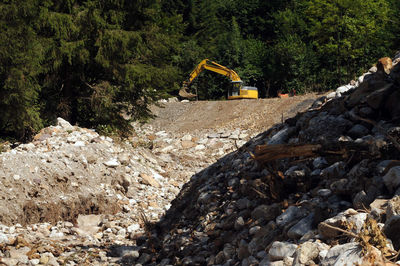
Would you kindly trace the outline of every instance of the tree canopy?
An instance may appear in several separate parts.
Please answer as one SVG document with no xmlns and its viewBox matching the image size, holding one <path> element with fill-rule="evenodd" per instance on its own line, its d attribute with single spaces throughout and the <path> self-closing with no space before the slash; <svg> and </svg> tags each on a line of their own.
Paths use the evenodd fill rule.
<svg viewBox="0 0 400 266">
<path fill-rule="evenodd" d="M 278 91 L 286 92 L 294 89 L 298 92 L 319 91 L 332 89 L 352 79 L 365 70 L 379 57 L 391 55 L 399 46 L 400 23 L 397 15 L 400 10 L 400 4 L 394 0 L 275 0 L 271 1 L 253 0 L 248 1 L 230 0 L 164 0 L 125 1 L 121 0 L 44 0 L 2 0 L 0 6 L 0 135 L 26 139 L 59 116 L 81 125 L 109 131 L 129 129 L 129 120 L 123 119 L 123 114 L 129 114 L 134 119 L 143 119 L 150 115 L 148 106 L 159 99 L 177 94 L 182 82 L 201 60 L 208 58 L 236 71 L 245 83 L 259 87 L 261 97 L 275 96 Z M 198 89 L 200 99 L 220 99 L 224 97 L 230 85 L 227 79 L 214 73 L 203 72 L 193 85 Z"/>
</svg>

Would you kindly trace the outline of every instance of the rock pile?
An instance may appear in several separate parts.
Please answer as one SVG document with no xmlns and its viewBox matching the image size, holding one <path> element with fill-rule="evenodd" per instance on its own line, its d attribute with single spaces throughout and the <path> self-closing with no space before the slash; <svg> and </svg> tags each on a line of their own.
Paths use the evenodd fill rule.
<svg viewBox="0 0 400 266">
<path fill-rule="evenodd" d="M 126 141 L 118 143 L 91 130 L 73 126 L 63 119 L 58 119 L 57 126 L 42 129 L 33 142 L 13 148 L 2 145 L 0 157 L 0 262 L 7 265 L 258 265 L 390 265 L 398 260 L 400 217 L 400 110 L 396 102 L 400 99 L 400 66 L 398 56 L 393 61 L 388 58 L 381 59 L 377 65 L 355 82 L 337 89 L 335 93 L 318 99 L 309 110 L 285 121 L 256 136 L 246 143 L 253 133 L 242 130 L 216 130 L 196 135 L 182 134 L 173 135 L 164 131 L 153 132 L 152 128 L 135 125 L 137 134 Z"/>
<path fill-rule="evenodd" d="M 192 177 L 182 190 L 160 222 L 153 224 L 146 243 L 137 242 L 139 259 L 126 257 L 124 262 L 157 265 L 378 265 L 398 261 L 400 218 L 400 185 L 399 105 L 394 104 L 400 100 L 400 65 L 386 58 L 379 61 L 376 67 L 359 79 L 358 84 L 340 88 L 332 95 L 318 99 L 311 109 L 272 128 L 254 138 L 243 146 Z"/>
<path fill-rule="evenodd" d="M 237 145 L 242 145 L 248 137 L 243 131 L 221 131 L 216 135 L 210 131 L 210 136 L 172 135 L 162 131 L 156 133 L 147 127 L 137 128 L 137 134 L 130 139 L 123 142 L 115 142 L 112 138 L 101 136 L 92 130 L 76 127 L 59 117 L 56 125 L 44 129 L 35 137 L 33 142 L 19 145 L 13 149 L 6 146 L 0 156 L 0 262 L 9 265 L 24 264 L 35 265 L 39 264 L 54 265 L 80 265 L 84 263 L 109 265 L 120 261 L 123 256 L 135 256 L 140 253 L 134 247 L 137 238 L 144 234 L 147 223 L 158 221 L 169 207 L 171 202 L 179 192 L 183 183 L 187 182 L 192 175 L 216 161 L 221 156 L 234 150 Z"/>
</svg>

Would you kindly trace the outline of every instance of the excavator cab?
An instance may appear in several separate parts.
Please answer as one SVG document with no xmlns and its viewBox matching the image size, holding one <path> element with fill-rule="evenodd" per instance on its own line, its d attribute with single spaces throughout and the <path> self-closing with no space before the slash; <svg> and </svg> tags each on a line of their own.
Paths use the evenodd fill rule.
<svg viewBox="0 0 400 266">
<path fill-rule="evenodd" d="M 238 99 L 242 99 L 246 98 L 251 99 L 257 99 L 258 97 L 258 90 L 256 87 L 244 86 L 242 81 L 232 81 L 232 87 L 228 92 L 228 98 L 229 100 Z"/>
<path fill-rule="evenodd" d="M 237 96 L 241 95 L 240 94 L 240 91 L 243 86 L 243 82 L 241 81 L 232 81 L 231 83 L 232 85 L 230 90 L 228 90 L 228 97 Z"/>
</svg>

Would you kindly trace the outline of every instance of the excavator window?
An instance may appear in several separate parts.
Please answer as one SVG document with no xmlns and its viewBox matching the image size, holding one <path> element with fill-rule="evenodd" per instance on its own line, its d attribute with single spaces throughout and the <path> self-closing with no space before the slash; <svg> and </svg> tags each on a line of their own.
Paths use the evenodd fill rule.
<svg viewBox="0 0 400 266">
<path fill-rule="evenodd" d="M 229 92 L 229 96 L 239 96 L 240 94 L 240 90 L 242 86 L 242 83 L 240 82 L 232 82 L 232 87 Z"/>
</svg>

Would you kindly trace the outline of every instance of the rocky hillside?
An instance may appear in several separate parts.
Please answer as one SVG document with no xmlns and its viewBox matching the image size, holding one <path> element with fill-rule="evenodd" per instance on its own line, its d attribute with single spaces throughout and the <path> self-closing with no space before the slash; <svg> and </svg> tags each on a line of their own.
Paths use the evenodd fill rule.
<svg viewBox="0 0 400 266">
<path fill-rule="evenodd" d="M 199 131 L 195 126 L 199 121 L 173 118 L 168 125 L 182 125 L 181 130 L 162 130 L 162 123 L 155 121 L 145 126 L 135 125 L 137 134 L 122 143 L 100 135 L 93 131 L 73 126 L 63 119 L 58 119 L 57 125 L 42 130 L 31 143 L 12 148 L 3 145 L 0 157 L 0 222 L 0 262 L 6 265 L 276 265 L 391 265 L 398 261 L 400 217 L 400 108 L 397 103 L 400 98 L 400 55 L 393 59 L 383 58 L 362 77 L 314 101 L 310 108 L 273 126 L 266 125 L 267 132 L 255 133 L 253 123 L 240 125 L 240 121 L 249 122 L 247 112 L 243 119 L 230 117 L 218 127 L 218 115 L 206 118 L 210 123 Z M 308 102 L 303 99 L 285 107 L 276 98 L 269 111 L 279 122 L 282 118 L 283 108 L 290 113 L 306 107 Z M 176 112 L 182 114 L 186 110 L 204 110 L 202 103 L 190 103 Z M 226 109 L 219 103 L 224 113 L 236 115 L 235 102 L 229 102 L 231 108 Z M 257 106 L 261 101 L 246 101 L 247 105 Z"/>
<path fill-rule="evenodd" d="M 255 129 L 236 120 L 235 127 L 225 125 L 233 122 L 231 119 L 213 123 L 199 131 L 190 129 L 174 131 L 167 127 L 156 126 L 165 118 L 161 115 L 153 121 L 145 125 L 135 124 L 136 134 L 125 141 L 116 141 L 108 137 L 101 136 L 92 130 L 73 126 L 59 117 L 56 125 L 44 129 L 35 137 L 33 142 L 12 147 L 6 143 L 1 145 L 0 164 L 0 256 L 2 264 L 11 265 L 27 265 L 46 264 L 50 265 L 99 264 L 108 265 L 121 263 L 126 256 L 136 256 L 139 249 L 135 246 L 137 239 L 144 234 L 148 223 L 156 223 L 171 206 L 171 202 L 178 194 L 182 186 L 194 175 L 244 144 L 255 134 Z M 282 115 L 288 116 L 288 111 L 304 109 L 316 95 L 308 95 L 286 99 L 284 109 L 276 99 L 271 101 L 261 100 L 271 111 L 279 109 Z M 223 111 L 231 102 L 200 102 L 196 103 L 175 103 L 171 106 L 166 105 L 162 110 L 179 115 L 180 108 L 193 110 L 192 105 L 199 109 L 209 106 L 217 107 L 211 115 L 219 116 L 218 110 Z M 236 110 L 251 112 L 251 106 L 242 106 Z M 255 120 L 256 116 L 242 120 L 257 125 Z M 174 125 L 183 125 L 187 122 L 175 121 Z M 189 120 L 195 116 L 185 115 Z"/>
<path fill-rule="evenodd" d="M 400 158 L 399 132 L 400 68 L 399 55 L 393 61 L 389 58 L 382 59 L 356 82 L 339 88 L 335 92 L 317 100 L 309 110 L 279 124 L 253 138 L 238 150 L 229 154 L 195 175 L 184 186 L 161 221 L 148 226 L 151 230 L 147 236 L 137 243 L 140 248 L 138 258 L 124 257 L 126 263 L 162 265 L 334 265 L 390 265 L 398 260 L 400 219 Z"/>
</svg>

